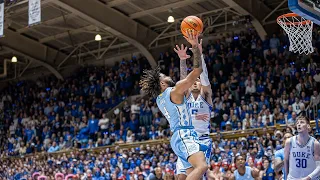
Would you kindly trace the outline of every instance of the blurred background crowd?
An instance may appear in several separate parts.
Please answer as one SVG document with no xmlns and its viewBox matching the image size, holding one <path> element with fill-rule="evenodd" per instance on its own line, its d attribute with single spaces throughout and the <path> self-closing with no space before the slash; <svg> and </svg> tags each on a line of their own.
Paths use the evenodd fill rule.
<svg viewBox="0 0 320 180">
<path fill-rule="evenodd" d="M 75 174 L 79 179 L 151 179 L 173 179 L 176 157 L 166 142 L 155 145 L 142 145 L 136 148 L 121 149 L 116 145 L 150 140 L 169 139 L 171 134 L 166 120 L 159 111 L 154 100 L 144 96 L 140 90 L 138 82 L 143 69 L 149 68 L 148 61 L 143 57 L 132 57 L 132 60 L 123 60 L 112 67 L 84 67 L 63 82 L 52 77 L 44 77 L 34 81 L 23 81 L 16 84 L 12 84 L 1 92 L 0 115 L 0 179 L 32 179 L 34 175 L 40 174 L 52 179 L 57 175 Z M 274 163 L 274 152 L 282 148 L 285 133 L 295 133 L 294 123 L 297 116 L 304 115 L 312 119 L 317 119 L 320 99 L 320 66 L 319 62 L 320 36 L 316 27 L 313 36 L 314 53 L 308 56 L 299 56 L 288 51 L 289 41 L 287 36 L 282 32 L 271 34 L 262 41 L 255 31 L 250 30 L 236 34 L 227 34 L 221 39 L 208 41 L 203 48 L 213 92 L 214 105 L 211 115 L 211 133 L 217 133 L 212 154 L 211 170 L 223 173 L 226 177 L 235 170 L 233 159 L 238 154 L 246 154 L 248 166 L 258 167 L 261 171 L 272 175 L 271 179 L 281 176 L 272 170 Z M 160 54 L 158 62 L 163 71 L 175 80 L 179 80 L 179 59 L 173 50 Z M 256 131 L 251 135 L 243 138 L 229 139 L 223 137 L 223 132 L 239 130 L 244 131 L 255 128 L 263 128 L 262 134 Z M 276 130 L 273 125 L 285 124 L 287 128 L 282 131 Z M 128 96 L 137 95 L 135 99 L 129 101 Z M 116 149 L 104 148 L 109 145 L 115 145 Z M 191 71 L 191 60 L 186 62 Z M 317 135 L 317 131 L 314 127 L 312 134 Z"/>
</svg>

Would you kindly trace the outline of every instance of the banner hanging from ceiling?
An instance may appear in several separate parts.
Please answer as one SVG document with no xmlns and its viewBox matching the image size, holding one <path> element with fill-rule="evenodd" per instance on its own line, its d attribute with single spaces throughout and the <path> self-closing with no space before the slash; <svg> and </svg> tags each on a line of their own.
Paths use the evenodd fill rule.
<svg viewBox="0 0 320 180">
<path fill-rule="evenodd" d="M 41 0 L 29 0 L 29 14 L 28 12 L 29 16 L 29 20 L 28 22 L 29 26 L 31 26 L 37 24 L 41 22 Z"/>
<path fill-rule="evenodd" d="M 0 37 L 3 37 L 4 35 L 4 0 L 0 0 Z"/>
</svg>

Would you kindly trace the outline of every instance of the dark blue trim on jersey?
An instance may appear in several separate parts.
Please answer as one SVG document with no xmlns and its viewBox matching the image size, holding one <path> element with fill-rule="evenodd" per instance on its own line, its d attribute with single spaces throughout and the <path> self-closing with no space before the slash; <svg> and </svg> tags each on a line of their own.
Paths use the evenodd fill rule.
<svg viewBox="0 0 320 180">
<path fill-rule="evenodd" d="M 302 146 L 299 144 L 298 145 L 297 136 L 294 137 L 296 137 L 295 142 L 296 140 L 295 144 L 301 148 L 303 148 L 310 142 L 311 138 L 311 136 L 309 136 L 309 138 L 307 142 L 305 142 L 307 143 Z"/>
<path fill-rule="evenodd" d="M 210 139 L 209 135 L 203 135 L 199 137 L 199 141 L 200 140 Z"/>
<path fill-rule="evenodd" d="M 290 147 L 289 156 L 292 148 L 292 141 L 294 140 L 292 136 L 290 139 Z"/>
<path fill-rule="evenodd" d="M 189 96 L 185 99 L 188 101 L 191 97 L 192 93 L 190 92 Z"/>
<path fill-rule="evenodd" d="M 311 147 L 311 149 L 313 157 L 314 157 L 314 145 L 315 139 L 311 139 L 313 140 Z M 320 177 L 319 176 L 319 178 L 320 178 Z"/>
<path fill-rule="evenodd" d="M 210 107 L 212 108 L 213 106 L 206 101 L 205 98 L 200 95 L 200 96 L 205 103 Z"/>
<path fill-rule="evenodd" d="M 320 25 L 320 16 L 319 16 L 316 14 L 312 13 L 306 9 L 302 7 L 299 3 L 300 0 L 288 0 L 288 6 L 291 11 L 317 24 Z M 314 8 L 311 9 L 315 10 Z"/>
</svg>

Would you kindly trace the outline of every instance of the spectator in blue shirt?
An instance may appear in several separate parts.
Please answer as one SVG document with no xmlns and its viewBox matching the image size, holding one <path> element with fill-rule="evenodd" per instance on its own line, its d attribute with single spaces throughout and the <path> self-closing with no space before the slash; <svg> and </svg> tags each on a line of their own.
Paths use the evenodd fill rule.
<svg viewBox="0 0 320 180">
<path fill-rule="evenodd" d="M 130 118 L 130 121 L 128 125 L 130 130 L 132 130 L 132 132 L 137 133 L 137 132 L 139 128 L 139 122 L 138 117 L 137 119 L 135 114 L 132 114 Z"/>
<path fill-rule="evenodd" d="M 278 49 L 280 46 L 280 42 L 279 38 L 277 38 L 276 34 L 273 34 L 273 36 L 270 40 L 270 45 L 271 53 L 277 56 L 278 56 Z"/>
<path fill-rule="evenodd" d="M 91 119 L 89 119 L 88 126 L 90 135 L 90 139 L 92 139 L 96 140 L 97 136 L 97 133 L 99 129 L 99 120 L 95 118 L 95 116 L 93 113 L 91 116 Z"/>
<path fill-rule="evenodd" d="M 55 152 L 59 150 L 59 146 L 57 146 L 56 142 L 52 142 L 52 146 L 48 149 L 48 152 L 51 153 Z"/>
<path fill-rule="evenodd" d="M 265 39 L 264 41 L 263 39 L 262 46 L 264 57 L 265 60 L 266 58 L 267 53 L 270 48 L 270 41 L 268 36 L 266 36 Z"/>
<path fill-rule="evenodd" d="M 33 140 L 34 136 L 34 131 L 30 129 L 30 126 L 25 130 L 26 142 L 29 142 Z"/>
</svg>

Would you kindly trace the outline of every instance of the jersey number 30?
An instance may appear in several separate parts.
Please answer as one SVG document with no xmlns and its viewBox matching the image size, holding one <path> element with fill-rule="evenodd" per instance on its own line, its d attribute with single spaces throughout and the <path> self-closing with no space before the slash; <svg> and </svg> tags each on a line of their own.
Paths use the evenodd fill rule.
<svg viewBox="0 0 320 180">
<path fill-rule="evenodd" d="M 307 166 L 307 160 L 305 159 L 296 159 L 296 167 L 301 168 L 306 168 Z"/>
</svg>

